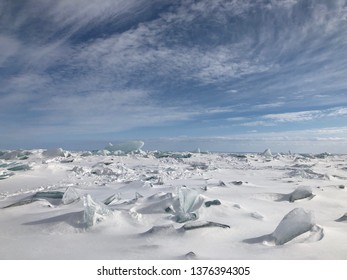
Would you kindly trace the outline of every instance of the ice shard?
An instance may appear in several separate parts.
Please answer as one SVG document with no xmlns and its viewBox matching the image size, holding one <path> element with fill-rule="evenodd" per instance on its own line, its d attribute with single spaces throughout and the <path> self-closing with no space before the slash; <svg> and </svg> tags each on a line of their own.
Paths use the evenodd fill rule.
<svg viewBox="0 0 347 280">
<path fill-rule="evenodd" d="M 286 215 L 284 217 L 275 230 L 271 235 L 274 239 L 275 245 L 282 245 L 293 239 L 298 236 L 306 232 L 310 231 L 315 224 L 314 219 L 312 212 L 308 212 L 301 208 L 295 208 Z"/>
<path fill-rule="evenodd" d="M 269 148 L 265 150 L 261 155 L 264 157 L 269 158 L 273 156 L 271 151 Z"/>
<path fill-rule="evenodd" d="M 185 224 L 184 225 L 181 229 L 185 230 L 186 231 L 202 228 L 212 227 L 229 228 L 231 227 L 228 225 L 215 222 L 207 221 L 195 221 L 193 222 L 189 222 Z"/>
<path fill-rule="evenodd" d="M 78 200 L 79 200 L 80 197 L 76 190 L 72 187 L 68 187 L 65 192 L 62 198 L 62 203 L 66 205 L 69 204 L 70 204 Z"/>
<path fill-rule="evenodd" d="M 31 169 L 29 165 L 28 164 L 24 164 L 12 163 L 14 164 L 10 164 L 7 168 L 7 170 L 12 171 L 24 171 L 29 170 Z"/>
<path fill-rule="evenodd" d="M 89 194 L 88 194 L 83 197 L 84 207 L 84 220 L 85 224 L 87 227 L 91 227 L 105 219 L 108 216 L 112 214 L 112 210 L 110 209 L 105 205 L 101 203 L 98 203 L 93 200 Z"/>
<path fill-rule="evenodd" d="M 190 189 L 184 186 L 183 187 L 179 187 L 177 192 L 178 200 L 173 206 L 176 214 L 176 221 L 182 223 L 190 220 L 194 220 L 198 218 L 198 210 L 202 205 L 204 201 L 204 200 L 196 190 Z"/>
<path fill-rule="evenodd" d="M 52 149 L 48 149 L 42 153 L 45 156 L 49 158 L 60 157 L 67 157 L 68 155 L 68 153 L 61 148 L 50 148 Z"/>
<path fill-rule="evenodd" d="M 114 201 L 118 201 L 122 198 L 120 198 L 120 194 L 112 194 L 112 195 L 106 198 L 103 202 L 105 205 L 109 205 Z"/>
<path fill-rule="evenodd" d="M 34 194 L 33 199 L 62 199 L 64 193 L 60 191 L 44 191 L 42 192 L 38 192 Z"/>
<path fill-rule="evenodd" d="M 339 218 L 334 221 L 338 222 L 343 222 L 347 221 L 347 213 L 346 213 Z"/>
</svg>

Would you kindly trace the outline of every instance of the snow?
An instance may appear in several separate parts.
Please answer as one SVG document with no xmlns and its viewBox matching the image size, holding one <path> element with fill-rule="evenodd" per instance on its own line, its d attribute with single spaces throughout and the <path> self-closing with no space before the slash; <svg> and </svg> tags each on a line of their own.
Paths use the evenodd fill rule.
<svg viewBox="0 0 347 280">
<path fill-rule="evenodd" d="M 135 151 L 118 153 L 114 151 L 74 152 L 60 149 L 20 151 L 4 151 L 0 153 L 0 259 L 7 259 L 320 259 L 347 259 L 346 207 L 347 156 L 322 153 L 318 155 L 286 154 L 250 154 L 204 153 L 135 152 L 138 146 Z M 69 243 L 69 249 L 60 245 Z"/>
</svg>

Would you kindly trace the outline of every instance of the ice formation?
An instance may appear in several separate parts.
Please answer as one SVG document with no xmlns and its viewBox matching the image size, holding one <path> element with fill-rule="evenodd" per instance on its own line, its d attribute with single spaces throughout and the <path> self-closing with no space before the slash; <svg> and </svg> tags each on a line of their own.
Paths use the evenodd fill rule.
<svg viewBox="0 0 347 280">
<path fill-rule="evenodd" d="M 220 200 L 215 199 L 217 200 L 207 201 L 205 202 L 205 206 L 208 207 L 212 206 L 213 205 L 221 205 L 221 204 Z"/>
<path fill-rule="evenodd" d="M 44 191 L 42 192 L 36 192 L 38 193 L 34 194 L 33 199 L 62 199 L 64 194 L 63 192 L 59 191 Z"/>
<path fill-rule="evenodd" d="M 42 153 L 45 156 L 49 158 L 60 157 L 64 157 L 68 156 L 68 153 L 61 148 L 51 148 L 53 149 L 48 149 Z"/>
<path fill-rule="evenodd" d="M 140 234 L 141 235 L 146 235 L 159 234 L 163 234 L 167 235 L 168 234 L 177 233 L 177 231 L 173 225 L 171 224 L 167 224 L 169 225 L 153 226 L 152 228 L 145 232 Z"/>
<path fill-rule="evenodd" d="M 91 227 L 103 220 L 108 216 L 112 214 L 112 210 L 110 209 L 105 205 L 101 203 L 98 203 L 93 200 L 89 194 L 88 194 L 83 197 L 84 207 L 84 220 L 85 224 L 87 227 Z"/>
<path fill-rule="evenodd" d="M 31 169 L 31 168 L 28 164 L 24 164 L 15 162 L 12 162 L 8 163 L 0 163 L 0 180 L 4 180 L 16 174 L 13 172 L 20 171 L 26 171 Z"/>
<path fill-rule="evenodd" d="M 158 213 L 171 212 L 171 208 L 170 208 L 173 202 L 173 194 L 171 193 L 167 193 L 161 192 L 147 198 L 143 201 L 145 206 L 136 207 L 136 211 L 139 213 L 144 214 L 151 214 Z"/>
<path fill-rule="evenodd" d="M 314 218 L 312 212 L 308 212 L 301 208 L 295 208 L 286 215 L 284 217 L 275 230 L 271 235 L 274 239 L 275 245 L 282 245 L 302 234 L 311 230 L 315 223 Z"/>
<path fill-rule="evenodd" d="M 31 152 L 27 151 L 19 150 L 15 150 L 13 151 L 0 151 L 0 159 L 9 160 L 13 160 L 17 159 L 22 160 L 28 159 L 29 155 L 31 155 Z"/>
<path fill-rule="evenodd" d="M 334 221 L 338 222 L 343 222 L 347 221 L 347 213 L 346 213 L 339 218 Z"/>
<path fill-rule="evenodd" d="M 112 152 L 120 151 L 124 153 L 128 153 L 138 151 L 144 146 L 144 142 L 142 141 L 130 141 L 128 142 L 127 142 L 119 144 L 115 144 L 109 143 L 105 148 L 105 150 Z"/>
<path fill-rule="evenodd" d="M 194 222 L 189 222 L 185 224 L 184 225 L 181 229 L 186 230 L 184 231 L 192 230 L 200 228 L 213 227 L 230 228 L 230 226 L 225 224 L 218 223 L 209 221 L 192 221 Z"/>
<path fill-rule="evenodd" d="M 289 177 L 300 177 L 304 179 L 329 179 L 327 175 L 317 173 L 312 170 L 308 168 L 306 169 L 297 169 L 292 171 L 288 173 Z"/>
<path fill-rule="evenodd" d="M 312 192 L 312 188 L 308 186 L 300 186 L 292 192 L 289 197 L 289 201 L 292 202 L 296 201 L 297 200 L 307 198 L 311 198 L 314 196 Z"/>
<path fill-rule="evenodd" d="M 265 150 L 261 155 L 268 158 L 268 157 L 272 157 L 273 156 L 271 151 L 269 148 Z"/>
<path fill-rule="evenodd" d="M 23 171 L 30 170 L 30 166 L 28 164 L 14 163 L 12 164 L 10 164 L 7 168 L 7 170 L 12 171 Z"/>
<path fill-rule="evenodd" d="M 196 190 L 190 189 L 184 186 L 183 187 L 179 187 L 177 193 L 178 197 L 178 201 L 177 202 L 173 204 L 174 210 L 176 214 L 176 221 L 182 223 L 190 220 L 194 220 L 198 218 L 198 210 L 202 205 L 204 201 L 204 200 L 199 194 Z"/>
<path fill-rule="evenodd" d="M 9 172 L 5 170 L 0 170 L 0 180 L 3 180 L 8 178 L 14 175 L 14 174 L 13 172 Z"/>
<path fill-rule="evenodd" d="M 80 197 L 76 190 L 72 187 L 68 187 L 64 194 L 62 198 L 62 203 L 66 205 L 69 204 L 70 204 L 78 200 L 79 200 Z"/>
</svg>

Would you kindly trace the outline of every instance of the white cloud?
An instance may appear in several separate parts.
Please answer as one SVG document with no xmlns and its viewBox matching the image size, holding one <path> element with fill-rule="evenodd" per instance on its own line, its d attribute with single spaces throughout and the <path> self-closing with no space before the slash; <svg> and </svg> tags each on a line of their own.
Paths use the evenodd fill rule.
<svg viewBox="0 0 347 280">
<path fill-rule="evenodd" d="M 17 52 L 20 46 L 20 42 L 17 40 L 11 37 L 3 35 L 0 34 L 0 67 L 10 58 L 14 56 Z"/>
<path fill-rule="evenodd" d="M 269 109 L 283 106 L 284 105 L 286 104 L 283 102 L 273 102 L 275 103 L 270 103 L 260 104 L 254 105 L 253 108 L 257 110 L 260 109 L 260 110 L 265 109 Z"/>
<path fill-rule="evenodd" d="M 347 108 L 335 107 L 337 108 L 333 108 L 324 110 L 318 110 L 304 111 L 283 113 L 271 114 L 262 115 L 257 117 L 257 120 L 251 122 L 252 118 L 248 117 L 250 121 L 239 124 L 242 126 L 273 126 L 282 124 L 286 123 L 305 122 L 317 120 L 322 119 L 326 119 L 347 116 Z M 238 120 L 237 118 L 232 118 L 229 120 Z M 265 108 L 267 108 L 267 104 L 265 104 Z M 241 117 L 239 120 L 243 119 Z M 259 105 L 253 106 L 255 107 Z"/>
<path fill-rule="evenodd" d="M 258 126 L 274 126 L 274 124 L 269 122 L 263 121 L 253 121 L 249 122 L 246 122 L 239 125 L 249 127 Z"/>
<path fill-rule="evenodd" d="M 268 120 L 277 122 L 281 123 L 282 122 L 296 122 L 312 120 L 312 119 L 319 118 L 322 116 L 322 111 L 317 110 L 313 110 L 314 111 L 289 112 L 291 113 L 270 114 L 265 115 L 261 118 Z"/>
</svg>

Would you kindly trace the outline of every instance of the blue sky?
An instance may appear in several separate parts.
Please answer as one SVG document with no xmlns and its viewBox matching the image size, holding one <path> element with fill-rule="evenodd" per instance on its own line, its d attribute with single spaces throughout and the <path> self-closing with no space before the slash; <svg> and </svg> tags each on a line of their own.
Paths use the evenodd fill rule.
<svg viewBox="0 0 347 280">
<path fill-rule="evenodd" d="M 269 147 L 275 151 L 312 152 L 334 152 L 347 153 L 347 2 L 343 0 L 216 0 L 212 1 L 125 0 L 34 0 L 12 1 L 0 0 L 0 149 L 60 147 L 72 149 L 100 148 L 108 143 L 130 139 L 143 140 L 147 149 L 180 150 L 202 149 L 216 151 L 261 151 Z"/>
</svg>

